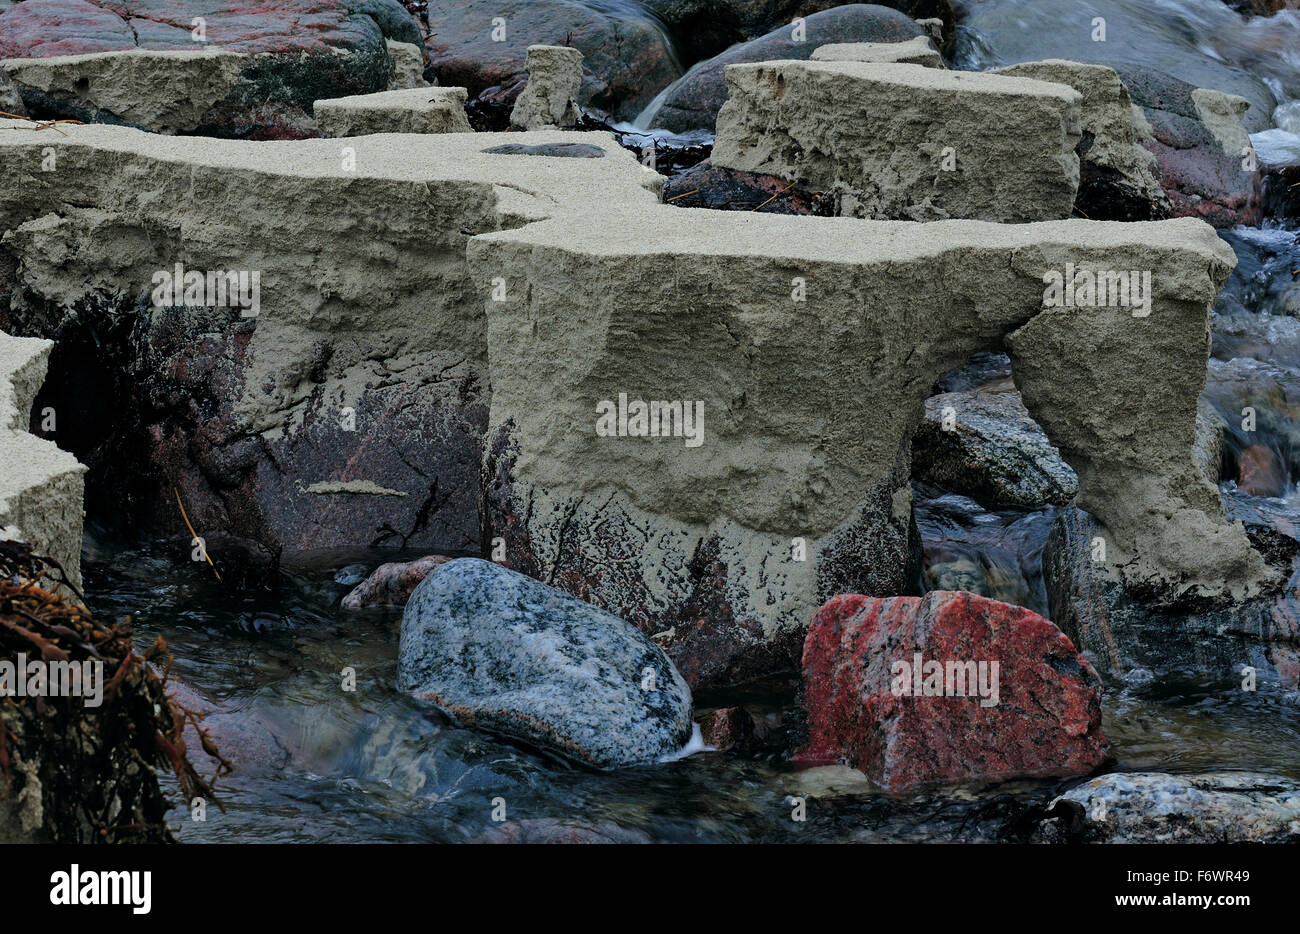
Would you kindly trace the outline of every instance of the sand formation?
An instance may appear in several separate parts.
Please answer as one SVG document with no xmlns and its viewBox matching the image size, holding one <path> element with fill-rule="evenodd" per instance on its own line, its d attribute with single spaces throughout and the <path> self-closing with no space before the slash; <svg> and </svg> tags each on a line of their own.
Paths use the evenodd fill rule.
<svg viewBox="0 0 1300 934">
<path fill-rule="evenodd" d="M 1052 62 L 987 75 L 942 70 L 919 48 L 904 63 L 872 61 L 873 50 L 836 47 L 807 60 L 730 66 L 731 98 L 719 116 L 716 164 L 779 176 L 834 193 L 837 218 L 689 210 L 661 203 L 662 181 L 605 133 L 468 133 L 455 88 L 420 88 L 320 103 L 321 129 L 350 139 L 259 142 L 156 135 L 121 126 L 67 126 L 61 136 L 18 121 L 0 122 L 0 256 L 16 270 L 11 316 L 71 328 L 94 314 L 131 322 L 123 354 L 141 373 L 153 447 L 144 460 L 183 494 L 195 523 L 283 551 L 368 542 L 385 525 L 430 548 L 472 548 L 622 616 L 658 638 L 693 683 L 736 680 L 834 593 L 899 594 L 907 587 L 915 550 L 909 482 L 910 443 L 935 380 L 981 351 L 1009 352 L 1025 405 L 1079 477 L 1079 503 L 1105 526 L 1105 563 L 1123 578 L 1216 596 L 1248 594 L 1267 574 L 1239 524 L 1225 522 L 1217 490 L 1193 465 L 1198 397 L 1205 382 L 1209 308 L 1236 260 L 1207 224 L 1191 219 L 1126 224 L 1068 219 L 1080 183 L 1078 144 L 1086 131 L 1119 180 L 1141 191 L 1155 184 L 1109 69 Z M 572 123 L 574 56 L 535 47 L 528 60 L 538 86 L 521 97 L 513 119 L 523 126 Z M 23 495 L 47 497 L 47 513 L 80 514 L 76 469 L 65 463 L 44 477 L 22 477 Z M 19 429 L 39 377 L 29 365 L 0 446 L 0 464 L 34 441 Z M 238 62 L 213 54 L 184 60 L 195 73 L 236 81 Z M 17 524 L 39 547 L 65 547 L 69 529 L 22 520 Z M 150 116 L 153 129 L 186 129 L 202 114 Z M 179 386 L 202 401 L 170 411 L 156 401 Z M 17 81 L 34 83 L 30 67 L 5 64 Z"/>
</svg>

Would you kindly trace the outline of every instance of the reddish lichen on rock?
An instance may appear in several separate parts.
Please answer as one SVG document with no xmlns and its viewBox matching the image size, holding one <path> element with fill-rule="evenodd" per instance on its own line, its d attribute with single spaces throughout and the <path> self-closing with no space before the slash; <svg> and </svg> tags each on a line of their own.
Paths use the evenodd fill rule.
<svg viewBox="0 0 1300 934">
<path fill-rule="evenodd" d="M 1097 675 L 1058 627 L 1032 611 L 967 593 L 938 591 L 919 597 L 877 598 L 845 594 L 829 600 L 814 616 L 804 645 L 804 705 L 808 713 L 809 742 L 795 760 L 807 765 L 845 762 L 865 772 L 872 780 L 894 792 L 948 784 L 1087 774 L 1104 761 L 1109 746 L 1102 732 Z M 988 665 L 972 685 L 948 673 L 972 662 Z M 936 661 L 943 669 L 939 694 L 921 688 L 936 684 L 926 678 Z M 912 672 L 918 654 L 923 662 L 921 672 Z"/>
</svg>

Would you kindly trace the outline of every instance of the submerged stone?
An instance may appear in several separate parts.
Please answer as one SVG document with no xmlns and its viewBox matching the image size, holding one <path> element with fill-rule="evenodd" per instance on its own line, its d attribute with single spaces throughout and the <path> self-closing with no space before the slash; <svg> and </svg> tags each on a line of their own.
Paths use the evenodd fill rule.
<svg viewBox="0 0 1300 934">
<path fill-rule="evenodd" d="M 380 565 L 343 598 L 341 605 L 346 609 L 353 610 L 384 606 L 404 606 L 415 589 L 433 570 L 453 559 L 446 556 L 431 555 L 409 562 L 391 562 Z"/>
</svg>

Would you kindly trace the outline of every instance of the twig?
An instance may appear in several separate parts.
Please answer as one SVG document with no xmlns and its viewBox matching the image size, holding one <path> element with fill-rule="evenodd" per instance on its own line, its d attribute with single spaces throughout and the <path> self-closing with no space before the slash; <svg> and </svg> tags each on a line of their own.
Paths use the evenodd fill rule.
<svg viewBox="0 0 1300 934">
<path fill-rule="evenodd" d="M 178 488 L 174 487 L 174 493 L 184 521 L 191 534 L 193 540 L 198 540 L 202 545 L 203 556 L 212 568 L 218 581 L 223 581 L 220 574 L 207 551 L 206 544 L 201 539 L 195 531 L 187 515 L 180 496 Z"/>
<path fill-rule="evenodd" d="M 68 118 L 48 121 L 38 121 L 32 118 L 26 116 L 0 111 L 0 117 L 6 117 L 36 124 L 38 125 L 31 128 L 35 131 L 52 128 L 64 136 L 68 135 L 58 128 L 58 124 L 64 124 L 85 125 L 82 121 Z"/>
<path fill-rule="evenodd" d="M 769 203 L 794 186 L 793 182 L 776 193 L 753 209 L 756 212 Z"/>
</svg>

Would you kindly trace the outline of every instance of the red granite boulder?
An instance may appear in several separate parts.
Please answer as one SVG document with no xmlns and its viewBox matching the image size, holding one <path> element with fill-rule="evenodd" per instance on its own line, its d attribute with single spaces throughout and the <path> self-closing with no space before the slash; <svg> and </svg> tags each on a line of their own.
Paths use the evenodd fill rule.
<svg viewBox="0 0 1300 934">
<path fill-rule="evenodd" d="M 934 591 L 922 597 L 878 598 L 845 594 L 829 600 L 812 618 L 803 653 L 804 703 L 808 716 L 809 744 L 794 757 L 806 765 L 846 762 L 894 793 L 959 783 L 981 783 L 1021 778 L 1088 774 L 1106 759 L 1109 744 L 1102 733 L 1098 675 L 1054 624 L 1030 610 L 963 592 Z"/>
</svg>

